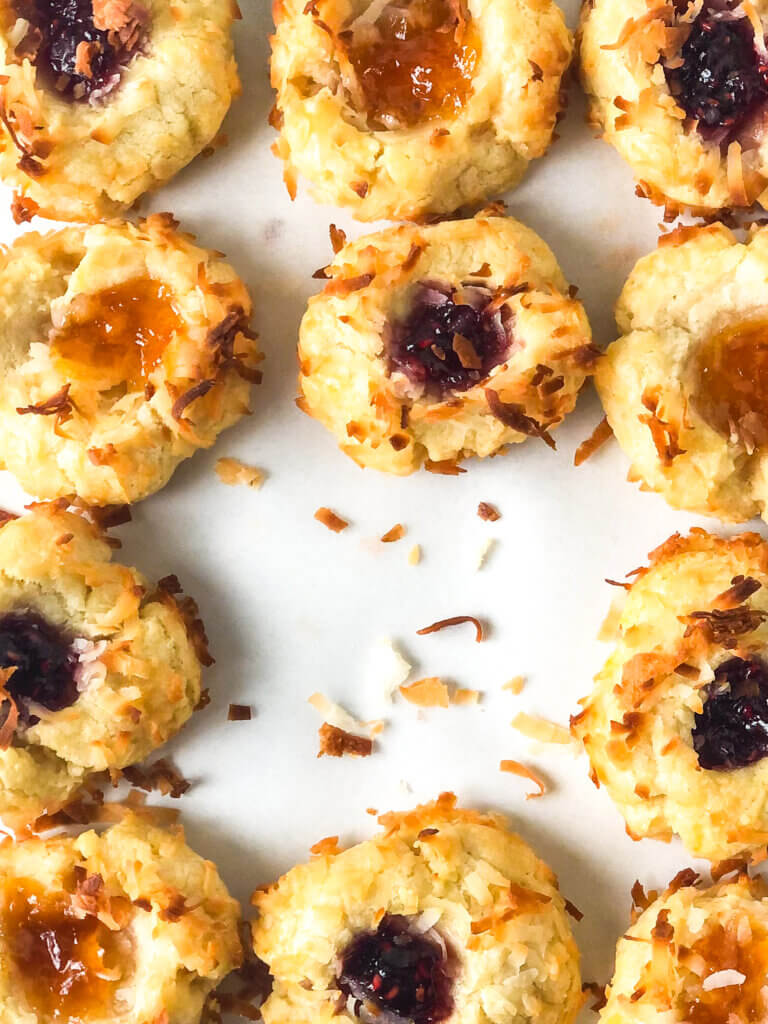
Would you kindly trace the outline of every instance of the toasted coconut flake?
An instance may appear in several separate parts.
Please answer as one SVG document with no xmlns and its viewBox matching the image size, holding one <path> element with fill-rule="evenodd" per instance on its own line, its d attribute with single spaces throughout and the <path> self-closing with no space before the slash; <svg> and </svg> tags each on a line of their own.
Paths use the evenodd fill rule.
<svg viewBox="0 0 768 1024">
<path fill-rule="evenodd" d="M 479 503 L 477 510 L 477 515 L 483 520 L 493 522 L 497 521 L 501 518 L 501 514 L 494 505 L 483 501 Z"/>
<path fill-rule="evenodd" d="M 574 456 L 574 465 L 578 467 L 588 459 L 604 444 L 613 436 L 613 431 L 605 416 L 596 427 L 590 436 L 584 441 L 579 444 Z"/>
<path fill-rule="evenodd" d="M 317 692 L 308 697 L 308 702 L 323 717 L 324 721 L 343 731 L 355 734 L 370 735 L 383 730 L 383 723 L 378 721 L 362 722 L 356 719 L 340 705 L 332 701 L 322 693 Z"/>
<path fill-rule="evenodd" d="M 366 676 L 375 690 L 382 693 L 386 699 L 391 700 L 395 692 L 406 680 L 411 670 L 412 666 L 395 647 L 390 638 L 382 638 L 375 643 L 369 655 Z"/>
<path fill-rule="evenodd" d="M 401 685 L 398 690 L 408 702 L 416 706 L 426 708 L 433 708 L 437 707 L 446 708 L 450 705 L 450 696 L 448 686 L 438 677 L 427 677 L 406 685 Z"/>
<path fill-rule="evenodd" d="M 495 538 L 490 537 L 485 539 L 478 550 L 475 565 L 476 571 L 480 571 L 485 564 L 492 550 L 493 550 L 497 543 Z"/>
<path fill-rule="evenodd" d="M 252 708 L 248 705 L 230 703 L 228 711 L 228 721 L 250 721 L 252 718 Z"/>
<path fill-rule="evenodd" d="M 314 518 L 333 532 L 340 533 L 349 526 L 349 522 L 339 516 L 327 507 L 320 507 L 314 514 Z"/>
<path fill-rule="evenodd" d="M 538 792 L 531 792 L 526 794 L 526 800 L 541 797 L 548 791 L 544 780 L 531 769 L 518 761 L 507 759 L 502 759 L 499 766 L 501 772 L 509 773 L 532 781 L 538 788 Z"/>
<path fill-rule="evenodd" d="M 408 556 L 408 565 L 415 566 L 419 564 L 421 560 L 421 546 L 417 544 L 410 549 Z"/>
<path fill-rule="evenodd" d="M 0 668 L 0 715 L 2 719 L 0 726 L 0 750 L 5 750 L 9 748 L 13 739 L 18 724 L 19 712 L 15 701 L 5 687 L 15 671 L 15 667 L 9 668 Z"/>
<path fill-rule="evenodd" d="M 519 712 L 511 722 L 512 727 L 529 739 L 542 743 L 560 745 L 571 745 L 573 741 L 569 730 L 562 726 L 546 719 L 529 715 L 524 712 Z"/>
<path fill-rule="evenodd" d="M 17 414 L 22 415 L 32 414 L 46 416 L 54 416 L 57 426 L 69 419 L 75 406 L 69 396 L 71 386 L 68 382 L 62 388 L 49 398 L 40 402 L 16 409 Z"/>
<path fill-rule="evenodd" d="M 161 758 L 149 766 L 135 765 L 128 766 L 122 770 L 122 775 L 135 787 L 145 792 L 159 791 L 163 796 L 169 796 L 173 799 L 178 799 L 191 788 L 191 782 L 185 779 L 169 758 Z"/>
<path fill-rule="evenodd" d="M 339 835 L 325 837 L 310 847 L 310 854 L 317 856 L 334 856 L 341 852 L 339 844 Z"/>
<path fill-rule="evenodd" d="M 729 144 L 727 152 L 727 183 L 730 197 L 735 206 L 747 206 L 750 202 L 744 178 L 744 171 L 742 159 L 742 148 L 738 141 L 734 140 Z"/>
<path fill-rule="evenodd" d="M 575 920 L 579 922 L 583 919 L 584 915 L 570 900 L 566 899 L 564 901 L 565 908 L 568 914 Z"/>
<path fill-rule="evenodd" d="M 466 469 L 460 466 L 454 461 L 450 460 L 434 461 L 426 459 L 424 463 L 425 470 L 434 474 L 441 475 L 457 476 L 466 472 Z"/>
<path fill-rule="evenodd" d="M 485 638 L 484 629 L 483 625 L 479 619 L 473 616 L 461 615 L 437 621 L 428 626 L 417 630 L 417 635 L 428 635 L 439 631 L 445 628 L 466 623 L 472 623 L 475 627 L 476 634 L 475 639 L 477 643 L 483 642 Z"/>
<path fill-rule="evenodd" d="M 252 488 L 260 488 L 264 481 L 265 475 L 263 470 L 250 466 L 235 458 L 229 457 L 223 457 L 216 460 L 215 469 L 217 474 L 222 483 L 233 486 L 242 484 Z"/>
<path fill-rule="evenodd" d="M 373 740 L 368 737 L 357 735 L 336 727 L 325 722 L 318 731 L 320 742 L 318 757 L 326 756 L 337 757 L 349 756 L 366 757 L 371 755 L 373 748 Z"/>
<path fill-rule="evenodd" d="M 346 243 L 346 235 L 344 231 L 336 226 L 332 222 L 329 226 L 330 241 L 334 254 L 338 254 Z"/>
<path fill-rule="evenodd" d="M 452 694 L 450 699 L 452 704 L 458 706 L 472 706 L 478 704 L 481 696 L 480 691 L 474 689 L 464 688 L 456 688 Z"/>
<path fill-rule="evenodd" d="M 545 425 L 540 423 L 526 413 L 524 408 L 521 404 L 504 402 L 496 391 L 486 388 L 485 394 L 490 412 L 505 425 L 516 431 L 525 435 L 540 438 L 552 449 L 556 448 L 555 442 L 547 430 Z"/>
<path fill-rule="evenodd" d="M 522 691 L 525 685 L 526 681 L 525 677 L 521 675 L 517 675 L 502 685 L 502 689 L 510 691 L 515 695 L 519 695 Z"/>
<path fill-rule="evenodd" d="M 591 993 L 595 1000 L 590 1007 L 593 1013 L 597 1013 L 605 1006 L 607 1001 L 606 992 L 606 986 L 595 982 L 584 982 L 582 985 L 582 992 L 586 994 L 587 992 Z"/>
<path fill-rule="evenodd" d="M 400 522 L 388 530 L 380 539 L 382 543 L 392 543 L 401 539 L 406 533 L 406 529 Z"/>
<path fill-rule="evenodd" d="M 707 976 L 703 981 L 701 985 L 702 990 L 706 992 L 732 986 L 741 986 L 746 980 L 746 975 L 734 969 L 726 969 L 718 971 Z"/>
</svg>

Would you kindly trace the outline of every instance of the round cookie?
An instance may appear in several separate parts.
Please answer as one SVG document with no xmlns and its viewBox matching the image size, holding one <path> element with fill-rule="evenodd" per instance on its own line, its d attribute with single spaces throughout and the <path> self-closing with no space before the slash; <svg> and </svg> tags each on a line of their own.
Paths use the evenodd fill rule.
<svg viewBox="0 0 768 1024">
<path fill-rule="evenodd" d="M 689 1021 L 698 1024 L 763 1020 L 766 1012 L 765 970 L 768 963 L 768 889 L 762 879 L 745 876 L 708 887 L 696 884 L 697 876 L 689 870 L 680 873 L 667 890 L 648 904 L 639 886 L 632 894 L 642 905 L 634 907 L 632 924 L 617 945 L 615 973 L 607 993 L 607 1002 L 600 1015 L 600 1024 L 654 1024 L 658 1021 Z"/>
<path fill-rule="evenodd" d="M 725 208 L 768 204 L 768 145 L 762 125 L 768 108 L 768 52 L 765 35 L 768 24 L 768 2 L 703 1 L 589 0 L 583 5 L 580 32 L 581 77 L 588 96 L 590 121 L 629 163 L 638 182 L 637 193 L 666 206 L 669 214 L 689 209 L 698 215 Z"/>
<path fill-rule="evenodd" d="M 0 788 L 0 820 L 13 831 L 65 805 L 92 772 L 120 769 L 141 760 L 177 732 L 194 711 L 201 695 L 201 664 L 211 664 L 195 603 L 189 598 L 177 603 L 178 583 L 172 576 L 154 587 L 136 570 L 111 561 L 113 548 L 106 536 L 82 515 L 60 509 L 60 503 L 38 506 L 26 515 L 6 522 L 0 530 Z"/>
<path fill-rule="evenodd" d="M 0 255 L 0 462 L 36 498 L 54 498 L 75 494 L 92 505 L 134 502 L 156 491 L 167 482 L 177 465 L 199 448 L 211 446 L 220 432 L 247 413 L 251 382 L 261 376 L 254 366 L 260 357 L 248 324 L 252 304 L 243 283 L 219 255 L 197 247 L 189 236 L 179 233 L 170 215 L 153 215 L 138 225 L 115 221 L 87 228 L 73 227 L 43 236 L 28 232 Z"/>
<path fill-rule="evenodd" d="M 54 219 L 93 221 L 118 214 L 146 192 L 171 178 L 213 140 L 239 86 L 230 31 L 237 8 L 233 0 L 68 0 L 6 0 L 0 13 L 0 114 L 4 126 L 0 131 L 0 178 L 18 191 L 12 209 L 18 222 L 37 214 Z"/>
<path fill-rule="evenodd" d="M 489 456 L 532 435 L 555 447 L 549 431 L 574 407 L 577 394 L 597 357 L 585 311 L 568 286 L 549 247 L 529 228 L 492 210 L 467 220 L 449 221 L 428 227 L 398 226 L 345 245 L 323 273 L 329 279 L 322 292 L 311 299 L 300 328 L 300 407 L 323 423 L 335 435 L 343 451 L 360 464 L 397 474 L 408 474 L 422 466 L 456 473 L 456 462 L 468 456 Z"/>
<path fill-rule="evenodd" d="M 10 1022 L 77 1021 L 81 1024 L 148 1024 L 198 1024 L 208 993 L 241 962 L 242 951 L 238 935 L 239 906 L 228 893 L 213 863 L 204 860 L 186 845 L 182 829 L 167 830 L 152 826 L 133 814 L 100 835 L 91 830 L 75 838 L 34 839 L 0 845 L 0 1017 Z"/>
<path fill-rule="evenodd" d="M 676 534 L 650 554 L 650 566 L 635 572 L 615 628 L 616 648 L 596 678 L 593 693 L 582 702 L 584 710 L 572 720 L 574 733 L 584 742 L 596 785 L 604 785 L 626 821 L 631 838 L 650 837 L 667 840 L 677 833 L 692 854 L 717 861 L 766 843 L 768 833 L 768 546 L 758 534 L 747 533 L 726 540 L 694 528 L 687 538 Z"/>
<path fill-rule="evenodd" d="M 581 1004 L 578 956 L 555 877 L 524 842 L 508 830 L 503 817 L 456 809 L 453 794 L 444 794 L 435 802 L 405 813 L 382 815 L 383 834 L 344 851 L 330 850 L 328 840 L 310 863 L 290 870 L 277 884 L 253 894 L 258 916 L 253 925 L 254 952 L 270 967 L 274 989 L 262 1007 L 264 1024 L 324 1024 L 331 1021 L 378 1020 L 387 1024 L 437 1024 L 442 1021 L 469 1024 L 507 1024 L 511 1021 L 564 1024 L 573 1020 Z"/>
<path fill-rule="evenodd" d="M 349 207 L 360 221 L 413 219 L 428 214 L 447 213 L 506 191 L 521 179 L 529 162 L 548 149 L 562 102 L 561 79 L 572 58 L 572 38 L 558 6 L 549 0 L 356 0 L 274 0 L 271 75 L 278 99 L 271 120 L 281 135 L 273 150 L 284 161 L 287 190 L 294 197 L 298 172 L 309 180 L 313 196 L 320 202 Z"/>
<path fill-rule="evenodd" d="M 768 466 L 765 455 L 768 433 L 768 322 L 764 313 L 768 298 L 768 228 L 755 229 L 743 244 L 722 223 L 700 228 L 681 228 L 660 239 L 658 250 L 639 260 L 629 277 L 618 301 L 616 315 L 621 337 L 610 346 L 596 368 L 596 383 L 609 423 L 631 461 L 630 478 L 663 495 L 671 506 L 740 523 L 765 512 L 768 499 Z"/>
</svg>

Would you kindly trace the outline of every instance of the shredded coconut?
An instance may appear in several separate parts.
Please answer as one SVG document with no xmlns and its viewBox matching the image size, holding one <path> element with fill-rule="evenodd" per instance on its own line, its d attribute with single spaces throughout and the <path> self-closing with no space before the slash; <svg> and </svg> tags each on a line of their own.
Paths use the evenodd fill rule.
<svg viewBox="0 0 768 1024">
<path fill-rule="evenodd" d="M 701 987 L 703 991 L 711 991 L 717 989 L 743 984 L 746 979 L 744 974 L 734 969 L 725 969 L 709 975 L 702 983 Z"/>
</svg>

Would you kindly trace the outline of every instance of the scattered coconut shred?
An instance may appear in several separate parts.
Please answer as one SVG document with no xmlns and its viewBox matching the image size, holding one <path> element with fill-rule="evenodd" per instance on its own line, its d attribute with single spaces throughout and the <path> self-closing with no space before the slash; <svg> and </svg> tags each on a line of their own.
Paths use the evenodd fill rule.
<svg viewBox="0 0 768 1024">
<path fill-rule="evenodd" d="M 532 792 L 526 793 L 526 800 L 540 797 L 546 794 L 549 790 L 544 780 L 531 769 L 516 760 L 505 759 L 500 762 L 499 769 L 503 772 L 513 774 L 531 781 L 538 787 L 538 792 Z"/>
<path fill-rule="evenodd" d="M 574 740 L 568 729 L 563 726 L 546 719 L 530 715 L 524 712 L 519 712 L 511 722 L 512 727 L 526 737 L 539 743 L 566 746 L 574 746 Z"/>
<path fill-rule="evenodd" d="M 476 571 L 480 571 L 486 563 L 487 560 L 491 552 L 496 545 L 496 538 L 486 538 L 482 543 L 477 553 L 475 567 Z"/>
<path fill-rule="evenodd" d="M 340 517 L 330 509 L 326 507 L 320 507 L 314 514 L 314 518 L 323 525 L 333 532 L 340 533 L 349 526 L 349 522 Z"/>
<path fill-rule="evenodd" d="M 215 464 L 215 470 L 220 480 L 226 485 L 244 485 L 256 489 L 261 487 L 265 478 L 265 474 L 263 470 L 250 466 L 235 458 L 224 457 L 218 459 Z"/>
<path fill-rule="evenodd" d="M 413 667 L 395 647 L 390 637 L 383 637 L 376 641 L 369 654 L 366 672 L 366 685 L 375 691 L 381 693 L 386 700 L 391 701 L 398 690 L 407 679 Z"/>
<path fill-rule="evenodd" d="M 438 677 L 426 677 L 409 684 L 400 686 L 399 690 L 404 699 L 409 703 L 420 708 L 446 708 L 452 705 L 459 706 L 475 705 L 480 701 L 480 691 L 457 687 L 447 684 Z"/>
<path fill-rule="evenodd" d="M 315 693 L 307 700 L 321 715 L 324 721 L 318 733 L 320 741 L 318 757 L 324 756 L 341 757 L 347 755 L 363 757 L 370 756 L 373 750 L 374 738 L 382 732 L 386 723 L 382 720 L 363 722 L 357 720 L 341 706 L 333 702 L 322 693 Z"/>
<path fill-rule="evenodd" d="M 524 688 L 526 681 L 525 677 L 521 675 L 517 675 L 502 685 L 503 690 L 509 691 L 515 695 L 519 695 Z"/>
<path fill-rule="evenodd" d="M 415 566 L 419 564 L 421 560 L 421 546 L 417 544 L 410 549 L 408 556 L 408 564 L 411 566 Z"/>
<path fill-rule="evenodd" d="M 703 980 L 701 987 L 703 991 L 711 991 L 732 986 L 741 986 L 746 980 L 746 975 L 734 969 L 724 969 L 711 974 Z"/>
</svg>

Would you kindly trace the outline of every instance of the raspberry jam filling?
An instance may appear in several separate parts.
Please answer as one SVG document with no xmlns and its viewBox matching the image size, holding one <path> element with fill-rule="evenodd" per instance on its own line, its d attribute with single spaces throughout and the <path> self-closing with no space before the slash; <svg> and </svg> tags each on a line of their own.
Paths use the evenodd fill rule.
<svg viewBox="0 0 768 1024">
<path fill-rule="evenodd" d="M 750 450 L 768 443 L 768 321 L 759 320 L 740 324 L 717 333 L 701 346 L 697 355 L 696 372 L 697 381 L 692 399 L 695 408 L 705 421 L 723 436 L 742 443 Z"/>
<path fill-rule="evenodd" d="M 76 679 L 78 657 L 72 646 L 71 638 L 36 612 L 27 610 L 3 613 L 0 617 L 0 667 L 14 670 L 5 684 L 5 690 L 17 705 L 21 725 L 33 725 L 39 720 L 28 711 L 30 703 L 41 706 L 50 711 L 59 711 L 74 704 L 79 695 Z"/>
<path fill-rule="evenodd" d="M 693 23 L 690 33 L 680 52 L 681 65 L 664 68 L 669 88 L 677 103 L 689 117 L 697 122 L 697 130 L 704 139 L 724 145 L 733 140 L 746 123 L 768 100 L 768 57 L 763 43 L 762 53 L 756 45 L 754 28 L 741 7 L 737 11 L 735 5 L 707 3 Z"/>
<path fill-rule="evenodd" d="M 416 287 L 408 312 L 402 319 L 390 323 L 387 332 L 388 373 L 403 373 L 417 397 L 425 393 L 439 400 L 452 392 L 463 392 L 487 378 L 490 372 L 507 358 L 511 347 L 511 317 L 507 305 L 497 309 L 489 289 L 472 285 L 458 290 L 446 285 L 423 282 Z"/>
<path fill-rule="evenodd" d="M 63 375 L 106 388 L 125 383 L 133 389 L 142 390 L 148 382 L 150 374 L 161 364 L 163 352 L 175 333 L 182 329 L 182 321 L 174 306 L 171 294 L 164 284 L 149 278 L 132 280 L 94 294 L 77 296 L 66 312 L 63 324 L 51 332 L 50 341 L 52 358 Z"/>
<path fill-rule="evenodd" d="M 361 94 L 352 100 L 367 117 L 369 126 L 375 130 L 405 128 L 436 118 L 451 118 L 461 110 L 470 94 L 473 75 L 479 58 L 480 44 L 472 23 L 448 0 L 404 0 L 388 4 L 374 21 L 365 21 L 362 15 L 347 32 L 340 33 Z"/>
<path fill-rule="evenodd" d="M 16 50 L 18 56 L 31 59 L 45 82 L 59 94 L 71 100 L 90 100 L 106 95 L 118 84 L 122 71 L 142 44 L 147 16 L 145 10 L 129 0 L 14 0 L 14 6 L 19 16 L 29 22 L 29 31 Z"/>
<path fill-rule="evenodd" d="M 433 933 L 420 934 L 410 930 L 408 918 L 398 915 L 386 915 L 375 932 L 359 934 L 342 954 L 337 983 L 341 991 L 355 1002 L 354 1014 L 379 1021 L 383 1024 L 435 1024 L 446 1019 L 453 1011 L 452 974 L 448 951 L 442 941 L 432 937 Z"/>
<path fill-rule="evenodd" d="M 128 943 L 121 933 L 112 931 L 95 916 L 76 917 L 70 897 L 67 893 L 51 894 L 33 879 L 15 879 L 7 887 L 5 904 L 0 915 L 0 929 L 7 960 L 5 967 L 37 1020 L 53 1024 L 77 1024 L 82 1021 L 115 1019 L 117 993 L 124 982 L 121 964 L 125 959 Z"/>
<path fill-rule="evenodd" d="M 701 768 L 721 771 L 747 766 L 768 755 L 768 666 L 762 661 L 754 658 L 744 659 L 734 656 L 715 669 L 715 679 L 709 686 L 702 712 L 695 715 L 695 724 L 692 733 L 692 741 Z"/>
</svg>

